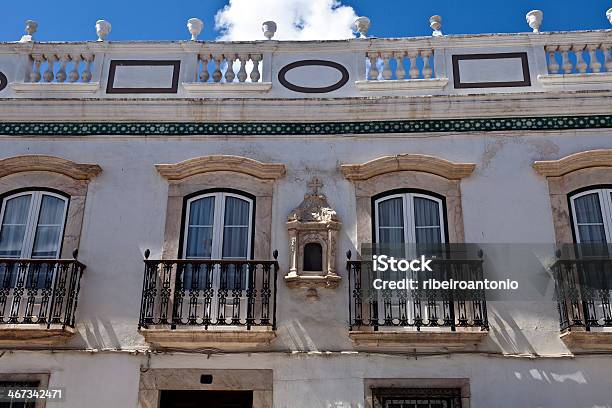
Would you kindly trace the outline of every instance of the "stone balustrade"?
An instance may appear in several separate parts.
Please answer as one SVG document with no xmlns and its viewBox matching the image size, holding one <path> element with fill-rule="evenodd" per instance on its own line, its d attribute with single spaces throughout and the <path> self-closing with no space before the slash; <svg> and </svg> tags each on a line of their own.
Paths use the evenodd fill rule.
<svg viewBox="0 0 612 408">
<path fill-rule="evenodd" d="M 597 31 L 448 36 L 391 39 L 371 38 L 331 41 L 282 41 L 208 42 L 191 41 L 159 42 L 0 43 L 0 98 L 24 96 L 26 92 L 31 97 L 65 97 L 74 92 L 85 92 L 101 98 L 111 98 L 116 94 L 147 94 L 150 98 L 230 97 L 287 98 L 376 96 L 393 95 L 442 95 L 507 92 L 549 92 L 552 86 L 570 87 L 574 90 L 609 88 L 612 84 L 612 38 L 609 30 Z"/>
<path fill-rule="evenodd" d="M 434 50 L 430 48 L 423 49 L 414 48 L 392 51 L 368 51 L 366 54 L 367 80 L 399 80 L 422 79 L 431 79 L 434 75 L 433 60 Z"/>
<path fill-rule="evenodd" d="M 197 81 L 203 83 L 230 83 L 237 82 L 241 83 L 250 82 L 260 82 L 261 78 L 260 66 L 263 58 L 262 54 L 241 54 L 234 52 L 227 52 L 218 54 L 204 53 L 198 54 L 197 73 Z"/>
<path fill-rule="evenodd" d="M 612 57 L 611 53 L 612 45 L 612 37 L 609 43 L 589 44 L 581 43 L 577 43 L 562 45 L 546 45 L 545 50 L 548 55 L 548 74 L 567 74 L 578 73 L 580 74 L 589 73 L 612 72 Z"/>
<path fill-rule="evenodd" d="M 31 64 L 29 67 L 27 82 L 36 83 L 44 82 L 45 83 L 65 83 L 63 82 L 74 83 L 78 82 L 89 83 L 92 79 L 92 74 L 91 69 L 94 58 L 94 54 L 68 53 L 50 53 L 40 54 L 36 53 L 29 56 Z"/>
</svg>

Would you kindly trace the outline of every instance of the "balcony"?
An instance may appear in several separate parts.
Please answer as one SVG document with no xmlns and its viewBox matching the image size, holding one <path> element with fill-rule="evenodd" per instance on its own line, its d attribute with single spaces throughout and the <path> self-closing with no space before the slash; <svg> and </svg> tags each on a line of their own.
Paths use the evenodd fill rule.
<svg viewBox="0 0 612 408">
<path fill-rule="evenodd" d="M 347 260 L 347 271 L 349 279 L 349 304 L 350 330 L 349 335 L 357 349 L 371 350 L 390 349 L 436 349 L 445 348 L 462 349 L 471 347 L 483 340 L 488 332 L 487 310 L 484 290 L 431 290 L 425 289 L 375 290 L 372 285 L 374 278 L 381 277 L 380 272 L 372 272 L 372 261 L 353 261 Z M 425 272 L 438 280 L 473 281 L 483 280 L 483 258 L 474 259 L 434 259 L 430 265 L 434 272 Z M 415 275 L 413 278 L 422 282 L 429 277 L 425 275 Z"/>
<path fill-rule="evenodd" d="M 43 346 L 61 344 L 75 334 L 75 315 L 80 287 L 80 279 L 86 266 L 74 259 L 20 259 L 2 258 L 0 262 L 0 346 Z"/>
<path fill-rule="evenodd" d="M 561 331 L 561 338 L 570 349 L 603 350 L 612 350 L 612 257 L 601 254 L 597 256 L 574 256 L 570 258 L 560 257 L 552 267 L 556 283 L 556 291 Z"/>
<path fill-rule="evenodd" d="M 146 251 L 139 329 L 145 340 L 157 348 L 242 350 L 256 348 L 269 344 L 275 338 L 276 320 L 276 303 L 278 264 L 276 260 L 261 261 L 253 260 L 220 260 L 200 259 L 150 260 Z"/>
</svg>

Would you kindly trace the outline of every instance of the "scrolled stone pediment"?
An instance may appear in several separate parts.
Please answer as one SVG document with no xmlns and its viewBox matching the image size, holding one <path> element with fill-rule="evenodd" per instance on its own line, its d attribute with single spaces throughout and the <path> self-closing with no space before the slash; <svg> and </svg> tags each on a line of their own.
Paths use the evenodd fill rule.
<svg viewBox="0 0 612 408">
<path fill-rule="evenodd" d="M 346 178 L 352 181 L 366 180 L 376 176 L 388 173 L 407 170 L 424 172 L 434 174 L 452 180 L 461 179 L 470 176 L 474 170 L 476 165 L 472 163 L 456 163 L 434 156 L 418 154 L 400 154 L 402 155 L 386 156 L 372 160 L 362 164 L 349 164 L 341 165 L 341 171 Z"/>
<path fill-rule="evenodd" d="M 559 177 L 574 171 L 594 167 L 612 167 L 612 149 L 601 149 L 597 150 L 584 151 L 566 156 L 557 160 L 541 161 L 535 161 L 532 166 L 541 175 L 547 177 Z"/>
<path fill-rule="evenodd" d="M 24 155 L 6 158 L 0 160 L 0 177 L 4 177 L 12 174 L 33 171 L 42 171 L 62 174 L 77 180 L 90 180 L 99 174 L 102 170 L 100 166 L 95 164 L 86 164 L 78 163 L 58 157 L 42 155 Z"/>
<path fill-rule="evenodd" d="M 285 168 L 284 164 L 276 163 L 265 163 L 245 157 L 228 155 L 212 155 L 197 157 L 173 164 L 156 164 L 155 167 L 162 176 L 169 180 L 180 180 L 198 174 L 219 171 L 228 171 L 242 173 L 266 180 L 274 180 L 282 177 L 285 173 Z"/>
</svg>

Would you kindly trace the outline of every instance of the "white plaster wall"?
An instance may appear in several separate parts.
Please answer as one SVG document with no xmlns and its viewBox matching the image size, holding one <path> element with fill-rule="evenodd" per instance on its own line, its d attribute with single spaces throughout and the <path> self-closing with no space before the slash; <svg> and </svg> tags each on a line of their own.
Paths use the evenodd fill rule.
<svg viewBox="0 0 612 408">
<path fill-rule="evenodd" d="M 104 171 L 90 183 L 80 248 L 80 260 L 86 264 L 77 314 L 78 334 L 69 346 L 86 349 L 146 349 L 137 329 L 143 271 L 142 252 L 149 247 L 154 258 L 161 254 L 168 184 L 155 170 L 154 164 L 176 162 L 201 155 L 235 154 L 267 162 L 283 162 L 288 172 L 277 184 L 273 207 L 273 247 L 280 251 L 281 275 L 288 269 L 288 244 L 284 222 L 289 211 L 301 202 L 308 180 L 315 175 L 323 180 L 323 190 L 342 221 L 337 268 L 344 275 L 344 250 L 356 248 L 355 195 L 351 184 L 343 178 L 338 168 L 342 163 L 361 163 L 381 156 L 402 153 L 424 153 L 459 162 L 477 163 L 475 173 L 461 183 L 466 242 L 542 244 L 542 248 L 553 243 L 553 228 L 546 181 L 530 167 L 534 160 L 559 158 L 577 151 L 612 147 L 612 138 L 609 130 L 578 131 L 353 136 L 221 137 L 64 137 L 0 138 L 1 157 L 29 154 L 50 154 L 83 163 L 98 163 Z M 413 358 L 338 354 L 352 348 L 347 335 L 348 293 L 346 278 L 337 290 L 320 290 L 320 301 L 308 302 L 301 290 L 289 290 L 279 277 L 278 315 L 279 335 L 273 346 L 278 354 L 213 357 L 170 355 L 152 357 L 154 367 L 273 368 L 275 407 L 361 407 L 363 403 L 363 378 L 392 377 L 470 377 L 474 407 L 606 407 L 612 404 L 608 385 L 612 358 L 606 356 L 531 360 L 486 356 L 482 354 Z M 139 367 L 146 360 L 124 353 L 104 354 L 20 352 L 0 356 L 0 372 L 51 371 L 51 385 L 68 387 L 69 403 L 49 407 L 136 407 Z M 487 304 L 492 332 L 479 348 L 480 352 L 558 356 L 569 352 L 559 338 L 558 317 L 555 303 L 546 295 L 535 297 L 529 287 L 521 289 L 529 301 L 508 299 Z M 331 351 L 331 357 L 311 355 L 291 356 L 290 351 Z M 496 266 L 495 253 L 487 253 L 489 265 Z M 510 272 L 525 277 L 532 272 L 518 269 Z"/>
<path fill-rule="evenodd" d="M 463 355 L 423 357 L 370 355 L 342 355 L 334 354 L 326 356 L 274 354 L 228 355 L 153 355 L 149 364 L 145 355 L 66 353 L 31 353 L 17 352 L 4 354 L 0 359 L 1 371 L 18 369 L 22 372 L 38 372 L 52 370 L 49 387 L 65 387 L 65 401 L 46 404 L 50 408 L 105 408 L 109 407 L 136 408 L 140 370 L 150 368 L 183 368 L 218 369 L 256 368 L 274 370 L 273 397 L 275 408 L 364 408 L 363 378 L 470 378 L 471 408 L 564 408 L 609 407 L 611 402 L 609 387 L 609 357 L 596 356 L 571 359 L 526 359 Z"/>
</svg>

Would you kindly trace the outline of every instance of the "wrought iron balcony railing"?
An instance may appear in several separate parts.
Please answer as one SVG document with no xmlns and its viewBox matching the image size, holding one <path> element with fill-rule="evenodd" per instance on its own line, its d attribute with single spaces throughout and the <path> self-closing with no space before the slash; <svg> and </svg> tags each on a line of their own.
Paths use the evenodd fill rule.
<svg viewBox="0 0 612 408">
<path fill-rule="evenodd" d="M 0 263 L 0 330 L 3 325 L 26 324 L 46 324 L 48 329 L 54 325 L 75 328 L 75 315 L 80 287 L 80 279 L 86 266 L 74 259 L 27 259 L 1 258 Z"/>
<path fill-rule="evenodd" d="M 374 278 L 385 278 L 384 273 L 374 272 L 372 261 L 357 260 L 351 262 L 349 250 L 347 265 L 349 280 L 349 308 L 350 330 L 360 330 L 369 326 L 376 331 L 381 327 L 412 328 L 419 332 L 424 328 L 446 328 L 453 332 L 459 327 L 475 327 L 484 331 L 488 330 L 487 308 L 484 290 L 423 289 L 422 283 L 427 279 L 434 278 L 439 281 L 483 281 L 483 262 L 481 250 L 478 259 L 433 259 L 430 266 L 434 272 L 418 272 L 409 278 L 419 282 L 418 289 L 384 289 L 378 290 L 373 287 Z"/>
<path fill-rule="evenodd" d="M 177 259 L 171 260 L 148 260 L 149 250 L 145 254 L 145 267 L 139 327 L 145 329 L 155 326 L 168 326 L 171 330 L 180 327 L 196 327 L 206 330 L 223 326 L 236 326 L 245 327 L 247 331 L 256 326 L 266 326 L 276 330 L 276 303 L 278 264 L 275 251 L 275 259 L 266 261 L 248 260 Z"/>
<path fill-rule="evenodd" d="M 612 327 L 612 256 L 598 256 L 569 259 L 558 259 L 552 268 L 556 284 L 556 293 L 560 318 L 561 331 L 576 329 L 589 331 L 594 328 Z"/>
</svg>

